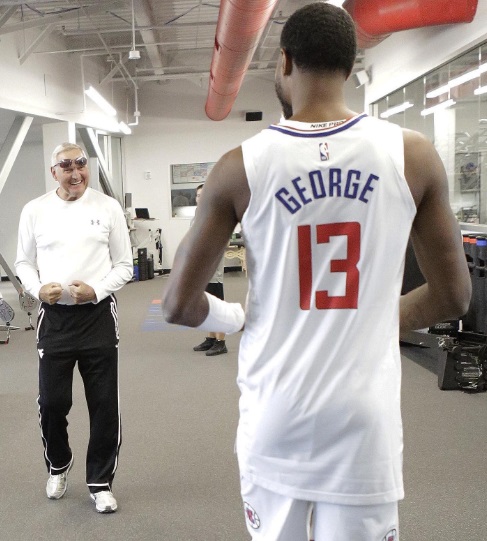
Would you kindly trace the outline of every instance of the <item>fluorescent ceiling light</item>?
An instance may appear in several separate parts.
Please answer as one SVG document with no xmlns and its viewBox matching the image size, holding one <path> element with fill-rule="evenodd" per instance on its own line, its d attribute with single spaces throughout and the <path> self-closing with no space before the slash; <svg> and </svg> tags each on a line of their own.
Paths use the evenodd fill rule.
<svg viewBox="0 0 487 541">
<path fill-rule="evenodd" d="M 122 121 L 120 122 L 119 123 L 119 127 L 122 132 L 123 133 L 127 135 L 131 134 L 132 132 L 131 128 L 125 123 Z"/>
<path fill-rule="evenodd" d="M 426 94 L 426 98 L 433 98 L 449 92 L 450 88 L 449 84 L 448 84 L 431 91 Z"/>
<path fill-rule="evenodd" d="M 85 94 L 91 99 L 103 110 L 108 114 L 115 117 L 117 113 L 115 109 L 97 90 L 91 86 L 85 90 Z"/>
<path fill-rule="evenodd" d="M 344 4 L 345 0 L 328 0 L 328 2 L 327 3 L 340 7 Z"/>
<path fill-rule="evenodd" d="M 408 101 L 405 102 L 401 104 L 390 108 L 380 114 L 380 117 L 385 119 L 396 114 L 402 113 L 403 112 L 407 109 L 414 106 L 414 104 Z"/>
<path fill-rule="evenodd" d="M 480 95 L 486 93 L 487 93 L 487 86 L 482 86 L 474 90 L 474 94 L 476 95 Z"/>
<path fill-rule="evenodd" d="M 487 63 L 481 65 L 476 69 L 465 73 L 457 77 L 450 80 L 447 84 L 437 88 L 427 93 L 426 96 L 428 98 L 433 98 L 448 92 L 452 88 L 459 86 L 478 77 L 483 73 L 487 71 Z"/>
<path fill-rule="evenodd" d="M 441 103 L 426 109 L 423 110 L 419 113 L 423 116 L 426 116 L 436 111 L 444 109 L 449 107 L 455 104 L 456 103 L 452 98 Z"/>
</svg>

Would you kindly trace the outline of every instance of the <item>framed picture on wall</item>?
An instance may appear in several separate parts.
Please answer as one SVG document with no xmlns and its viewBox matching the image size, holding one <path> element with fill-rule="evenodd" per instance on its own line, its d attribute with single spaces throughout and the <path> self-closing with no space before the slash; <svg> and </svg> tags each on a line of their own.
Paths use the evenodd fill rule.
<svg viewBox="0 0 487 541">
<path fill-rule="evenodd" d="M 204 183 L 207 178 L 209 173 L 215 164 L 215 162 L 206 162 L 204 163 L 176 164 L 171 164 L 171 183 L 174 184 L 188 184 L 186 183 L 200 184 Z"/>
</svg>

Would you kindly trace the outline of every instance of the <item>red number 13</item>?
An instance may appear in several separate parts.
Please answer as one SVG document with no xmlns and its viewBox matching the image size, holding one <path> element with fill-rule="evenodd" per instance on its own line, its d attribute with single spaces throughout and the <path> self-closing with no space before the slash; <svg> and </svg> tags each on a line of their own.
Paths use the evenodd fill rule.
<svg viewBox="0 0 487 541">
<path fill-rule="evenodd" d="M 327 290 L 316 291 L 316 309 L 357 309 L 359 286 L 359 272 L 357 265 L 360 259 L 360 224 L 356 222 L 346 222 L 342 223 L 324 224 L 316 226 L 316 244 L 329 243 L 330 237 L 339 236 L 347 236 L 347 259 L 336 259 L 330 261 L 330 272 L 346 273 L 346 287 L 344 296 L 330 296 Z M 304 310 L 309 310 L 311 305 L 312 285 L 312 251 L 311 226 L 307 225 L 298 226 L 299 281 L 300 295 L 300 307 Z"/>
</svg>

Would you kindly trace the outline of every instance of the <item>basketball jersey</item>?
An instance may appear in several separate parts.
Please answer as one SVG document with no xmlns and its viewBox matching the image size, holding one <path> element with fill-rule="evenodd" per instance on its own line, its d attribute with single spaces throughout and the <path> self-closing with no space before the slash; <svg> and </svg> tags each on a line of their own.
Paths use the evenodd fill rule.
<svg viewBox="0 0 487 541">
<path fill-rule="evenodd" d="M 404 154 L 402 133 L 400 127 L 362 114 L 340 123 L 303 123 L 289 120 L 269 127 L 242 144 L 243 158 L 251 195 L 241 223 L 246 245 L 249 286 L 245 327 L 240 343 L 238 383 L 241 392 L 240 415 L 236 446 L 241 474 L 250 481 L 281 494 L 300 499 L 362 505 L 395 501 L 403 497 L 400 397 L 399 302 L 404 264 L 404 256 L 416 207 L 404 175 Z"/>
</svg>

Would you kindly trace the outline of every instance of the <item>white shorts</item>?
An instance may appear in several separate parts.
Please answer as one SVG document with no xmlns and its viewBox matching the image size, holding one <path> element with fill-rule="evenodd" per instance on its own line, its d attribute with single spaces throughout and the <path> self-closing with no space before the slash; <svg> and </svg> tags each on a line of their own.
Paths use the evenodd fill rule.
<svg viewBox="0 0 487 541">
<path fill-rule="evenodd" d="M 245 518 L 248 531 L 253 541 L 399 541 L 398 512 L 398 502 L 375 505 L 339 505 L 322 502 L 311 502 L 294 499 L 274 493 L 251 483 L 241 477 L 241 493 L 244 505 Z"/>
</svg>

